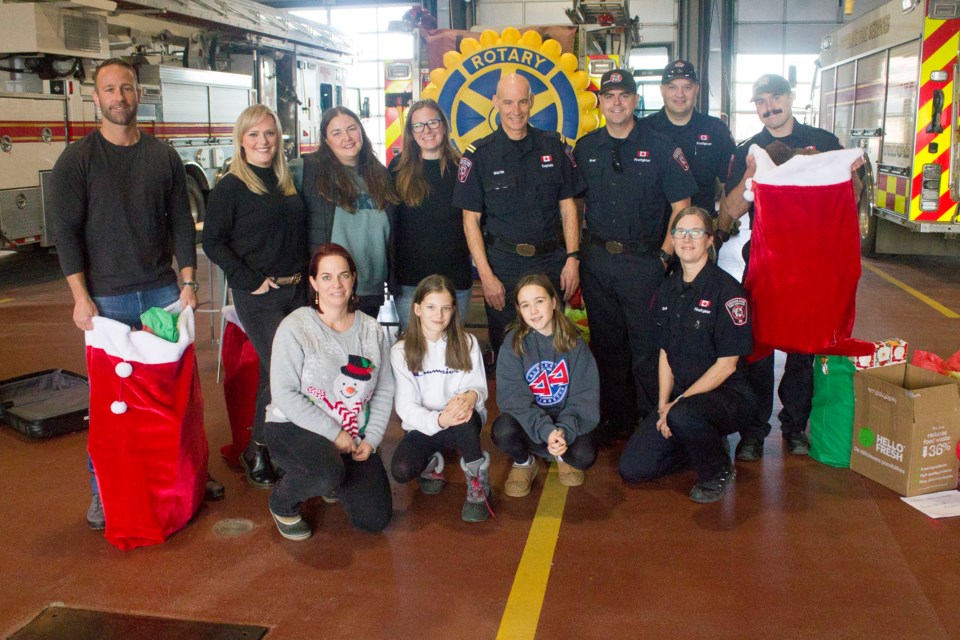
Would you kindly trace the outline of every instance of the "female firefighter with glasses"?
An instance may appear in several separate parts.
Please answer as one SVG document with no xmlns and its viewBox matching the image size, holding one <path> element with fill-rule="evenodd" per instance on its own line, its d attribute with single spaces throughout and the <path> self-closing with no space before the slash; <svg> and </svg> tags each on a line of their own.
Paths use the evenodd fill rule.
<svg viewBox="0 0 960 640">
<path fill-rule="evenodd" d="M 659 394 L 657 412 L 649 415 L 628 441 L 620 460 L 620 474 L 627 483 L 644 482 L 691 467 L 697 473 L 697 482 L 690 492 L 690 499 L 699 503 L 715 502 L 721 499 L 735 474 L 726 437 L 747 421 L 756 402 L 745 374 L 745 363 L 742 358 L 752 351 L 751 324 L 747 296 L 738 282 L 709 259 L 708 250 L 712 243 L 712 217 L 699 207 L 687 207 L 675 217 L 670 232 L 681 268 L 659 287 L 653 305 L 657 328 Z"/>
</svg>

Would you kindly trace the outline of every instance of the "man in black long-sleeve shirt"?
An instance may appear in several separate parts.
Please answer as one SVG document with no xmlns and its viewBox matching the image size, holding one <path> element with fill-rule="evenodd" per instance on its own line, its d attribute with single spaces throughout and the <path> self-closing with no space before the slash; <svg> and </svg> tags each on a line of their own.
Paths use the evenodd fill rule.
<svg viewBox="0 0 960 640">
<path fill-rule="evenodd" d="M 99 129 L 66 149 L 53 169 L 53 207 L 50 221 L 62 268 L 74 300 L 73 320 L 80 330 L 93 330 L 92 317 L 101 315 L 139 328 L 139 316 L 150 307 L 165 307 L 179 300 L 183 306 L 197 307 L 195 230 L 189 209 L 184 166 L 175 150 L 137 129 L 136 118 L 140 92 L 134 67 L 117 58 L 103 62 L 94 74 L 95 91 L 93 97 L 103 116 Z M 89 527 L 103 530 L 105 523 L 96 481 L 92 476 L 93 498 L 87 516 Z M 224 492 L 220 483 L 209 482 L 208 497 L 219 499 Z M 181 291 L 171 262 L 175 254 L 183 283 Z"/>
</svg>

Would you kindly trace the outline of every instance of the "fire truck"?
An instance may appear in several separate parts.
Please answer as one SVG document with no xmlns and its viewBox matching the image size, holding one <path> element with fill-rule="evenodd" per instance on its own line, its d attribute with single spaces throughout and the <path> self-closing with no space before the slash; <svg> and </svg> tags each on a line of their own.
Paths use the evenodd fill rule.
<svg viewBox="0 0 960 640">
<path fill-rule="evenodd" d="M 863 147 L 869 160 L 859 214 L 862 253 L 868 257 L 877 254 L 960 255 L 960 214 L 957 204 L 960 199 L 960 147 L 957 106 L 960 99 L 960 86 L 955 80 L 958 70 L 958 33 L 960 29 L 960 4 L 955 0 L 894 0 L 859 17 L 823 39 L 821 55 L 821 94 L 819 104 L 819 125 L 835 134 L 845 147 Z"/>
<path fill-rule="evenodd" d="M 110 1 L 87 0 L 78 3 L 30 2 L 0 3 L 0 248 L 24 250 L 50 246 L 46 222 L 52 167 L 65 147 L 98 127 L 100 115 L 93 101 L 92 72 L 101 60 L 122 56 L 137 67 L 142 94 L 137 126 L 176 148 L 185 165 L 192 212 L 196 222 L 202 223 L 206 195 L 233 155 L 232 126 L 242 109 L 259 101 L 277 110 L 284 130 L 284 150 L 290 158 L 318 148 L 321 112 L 346 100 L 345 70 L 354 53 L 348 37 L 331 27 L 306 22 L 284 12 L 245 0 L 212 3 L 169 0 Z"/>
</svg>

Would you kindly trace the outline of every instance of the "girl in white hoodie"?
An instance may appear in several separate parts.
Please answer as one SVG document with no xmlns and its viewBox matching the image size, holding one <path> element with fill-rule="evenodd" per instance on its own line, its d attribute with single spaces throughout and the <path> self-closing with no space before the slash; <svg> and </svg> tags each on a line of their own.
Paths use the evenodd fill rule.
<svg viewBox="0 0 960 640">
<path fill-rule="evenodd" d="M 469 522 L 485 521 L 490 515 L 489 454 L 482 450 L 479 435 L 486 418 L 485 402 L 488 394 L 484 368 L 478 340 L 464 331 L 456 303 L 454 284 L 445 275 L 431 275 L 421 281 L 414 292 L 409 326 L 403 337 L 391 350 L 391 361 L 396 379 L 395 408 L 405 433 L 394 454 L 390 471 L 397 483 L 406 483 L 416 478 L 423 493 L 437 494 L 444 485 L 442 450 L 458 450 L 467 482 L 467 497 L 462 509 L 462 520 Z"/>
</svg>

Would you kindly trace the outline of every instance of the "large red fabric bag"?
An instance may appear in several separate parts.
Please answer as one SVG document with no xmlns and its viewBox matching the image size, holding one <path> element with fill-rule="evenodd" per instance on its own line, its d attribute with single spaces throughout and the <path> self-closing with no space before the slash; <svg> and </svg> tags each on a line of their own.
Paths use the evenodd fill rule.
<svg viewBox="0 0 960 640">
<path fill-rule="evenodd" d="M 239 457 L 249 443 L 255 411 L 259 377 L 259 357 L 245 332 L 233 306 L 223 307 L 225 327 L 222 339 L 221 354 L 224 375 L 223 386 L 226 406 L 233 442 L 220 448 L 221 453 L 227 460 L 239 464 Z"/>
<path fill-rule="evenodd" d="M 203 401 L 195 358 L 193 311 L 188 308 L 178 318 L 179 342 L 171 343 L 145 331 L 133 331 L 125 324 L 101 317 L 93 318 L 94 329 L 85 333 L 90 390 L 90 419 L 88 448 L 95 469 L 104 508 L 107 540 L 122 550 L 159 543 L 187 524 L 202 503 L 207 475 L 208 450 L 203 419 Z"/>
<path fill-rule="evenodd" d="M 873 352 L 873 344 L 851 338 L 855 317 L 856 290 L 861 272 L 857 209 L 849 167 L 861 154 L 860 150 L 842 150 L 813 155 L 795 156 L 781 166 L 774 165 L 764 150 L 754 145 L 749 152 L 757 159 L 757 170 L 752 180 L 754 211 L 752 222 L 750 258 L 744 285 L 750 295 L 753 313 L 754 360 L 764 357 L 776 349 L 791 353 L 838 355 L 867 355 Z"/>
</svg>

